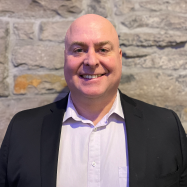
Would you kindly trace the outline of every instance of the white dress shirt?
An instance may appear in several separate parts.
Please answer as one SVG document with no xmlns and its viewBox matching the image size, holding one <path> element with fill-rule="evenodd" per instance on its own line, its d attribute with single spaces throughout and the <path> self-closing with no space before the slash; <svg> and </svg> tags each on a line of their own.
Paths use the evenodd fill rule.
<svg viewBox="0 0 187 187">
<path fill-rule="evenodd" d="M 120 100 L 119 92 L 117 92 L 117 96 L 110 111 L 100 120 L 96 126 L 94 126 L 93 122 L 79 115 L 76 110 L 72 102 L 71 98 L 71 94 L 69 94 L 67 108 L 63 119 L 59 151 L 57 175 L 57 187 L 129 187 L 129 179 L 127 151 L 128 151 L 127 144 L 125 122 Z"/>
</svg>

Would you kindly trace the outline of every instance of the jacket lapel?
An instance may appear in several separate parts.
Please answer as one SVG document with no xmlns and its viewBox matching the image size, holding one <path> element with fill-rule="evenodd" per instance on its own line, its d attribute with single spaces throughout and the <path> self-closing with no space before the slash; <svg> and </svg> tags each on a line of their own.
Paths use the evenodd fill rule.
<svg viewBox="0 0 187 187">
<path fill-rule="evenodd" d="M 134 100 L 125 95 L 120 92 L 121 101 L 124 114 L 125 118 L 126 127 L 127 135 L 128 151 L 129 171 L 129 186 L 132 187 L 141 187 L 146 186 L 144 181 L 145 177 L 146 163 L 146 137 L 147 133 L 146 132 L 146 128 L 143 122 L 143 114 L 136 104 Z"/>
<path fill-rule="evenodd" d="M 58 160 L 58 155 L 60 139 L 61 129 L 64 112 L 65 112 L 67 104 L 68 96 L 65 97 L 65 98 L 55 103 L 54 104 L 50 109 L 51 114 L 47 115 L 44 119 L 42 127 L 41 136 L 41 186 L 44 187 L 56 187 L 57 168 Z"/>
</svg>

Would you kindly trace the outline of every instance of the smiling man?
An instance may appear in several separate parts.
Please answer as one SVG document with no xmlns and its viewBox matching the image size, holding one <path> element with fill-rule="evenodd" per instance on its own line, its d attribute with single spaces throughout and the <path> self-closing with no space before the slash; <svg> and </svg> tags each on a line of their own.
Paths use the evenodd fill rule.
<svg viewBox="0 0 187 187">
<path fill-rule="evenodd" d="M 83 116 L 92 121 L 96 125 L 102 118 L 105 114 L 109 112 L 115 100 L 121 76 L 122 66 L 122 52 L 119 46 L 118 36 L 115 29 L 111 23 L 105 19 L 100 16 L 92 15 L 86 15 L 76 20 L 71 26 L 67 32 L 65 42 L 65 63 L 64 70 L 65 76 L 68 86 L 71 91 L 71 97 L 78 113 Z"/>
<path fill-rule="evenodd" d="M 68 29 L 65 40 L 65 56 L 64 73 L 70 92 L 66 97 L 59 101 L 39 108 L 23 111 L 15 115 L 9 126 L 0 151 L 0 186 L 3 187 L 180 187 L 187 187 L 187 142 L 184 130 L 177 116 L 173 111 L 153 106 L 129 97 L 123 94 L 118 90 L 122 69 L 122 52 L 119 46 L 118 36 L 112 24 L 106 19 L 97 15 L 89 14 L 76 19 Z"/>
</svg>

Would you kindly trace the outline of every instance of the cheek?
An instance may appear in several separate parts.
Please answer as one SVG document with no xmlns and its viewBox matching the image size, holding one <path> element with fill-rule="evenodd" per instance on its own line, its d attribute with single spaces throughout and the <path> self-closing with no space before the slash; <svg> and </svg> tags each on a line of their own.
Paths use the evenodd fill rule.
<svg viewBox="0 0 187 187">
<path fill-rule="evenodd" d="M 108 58 L 107 61 L 106 59 L 104 64 L 103 64 L 108 71 L 113 72 L 119 70 L 121 66 L 120 64 L 121 64 L 118 59 L 115 58 L 115 57 L 112 57 Z"/>
<path fill-rule="evenodd" d="M 64 75 L 67 83 L 72 84 L 72 83 L 77 81 L 77 77 L 78 71 L 81 65 L 81 63 L 80 59 L 73 57 L 67 57 L 64 65 Z"/>
<path fill-rule="evenodd" d="M 73 68 L 72 70 L 73 66 L 71 62 L 72 61 L 67 60 L 64 65 L 64 75 L 67 83 L 69 83 L 70 79 L 71 80 L 73 72 Z"/>
<path fill-rule="evenodd" d="M 76 72 L 78 63 L 77 64 L 76 59 L 71 58 L 67 58 L 64 65 L 64 73 L 67 74 L 71 74 L 75 72 Z"/>
<path fill-rule="evenodd" d="M 68 65 L 72 68 L 71 69 L 75 67 L 79 67 L 81 65 L 85 58 L 85 55 L 77 56 L 70 55 L 68 56 L 67 56 L 66 60 L 67 64 L 70 64 Z"/>
</svg>

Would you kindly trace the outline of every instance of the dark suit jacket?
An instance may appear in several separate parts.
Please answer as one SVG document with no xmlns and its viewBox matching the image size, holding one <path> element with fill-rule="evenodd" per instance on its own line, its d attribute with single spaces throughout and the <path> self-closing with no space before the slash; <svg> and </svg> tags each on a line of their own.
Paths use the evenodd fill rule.
<svg viewBox="0 0 187 187">
<path fill-rule="evenodd" d="M 187 187 L 187 142 L 185 133 L 177 116 L 173 111 L 153 106 L 137 100 L 130 98 L 120 92 L 121 101 L 125 118 L 127 133 L 129 164 L 129 177 L 130 187 Z M 0 187 L 56 187 L 57 165 L 60 136 L 63 117 L 67 104 L 67 97 L 59 101 L 39 108 L 19 112 L 14 116 L 9 126 L 0 151 Z"/>
</svg>

